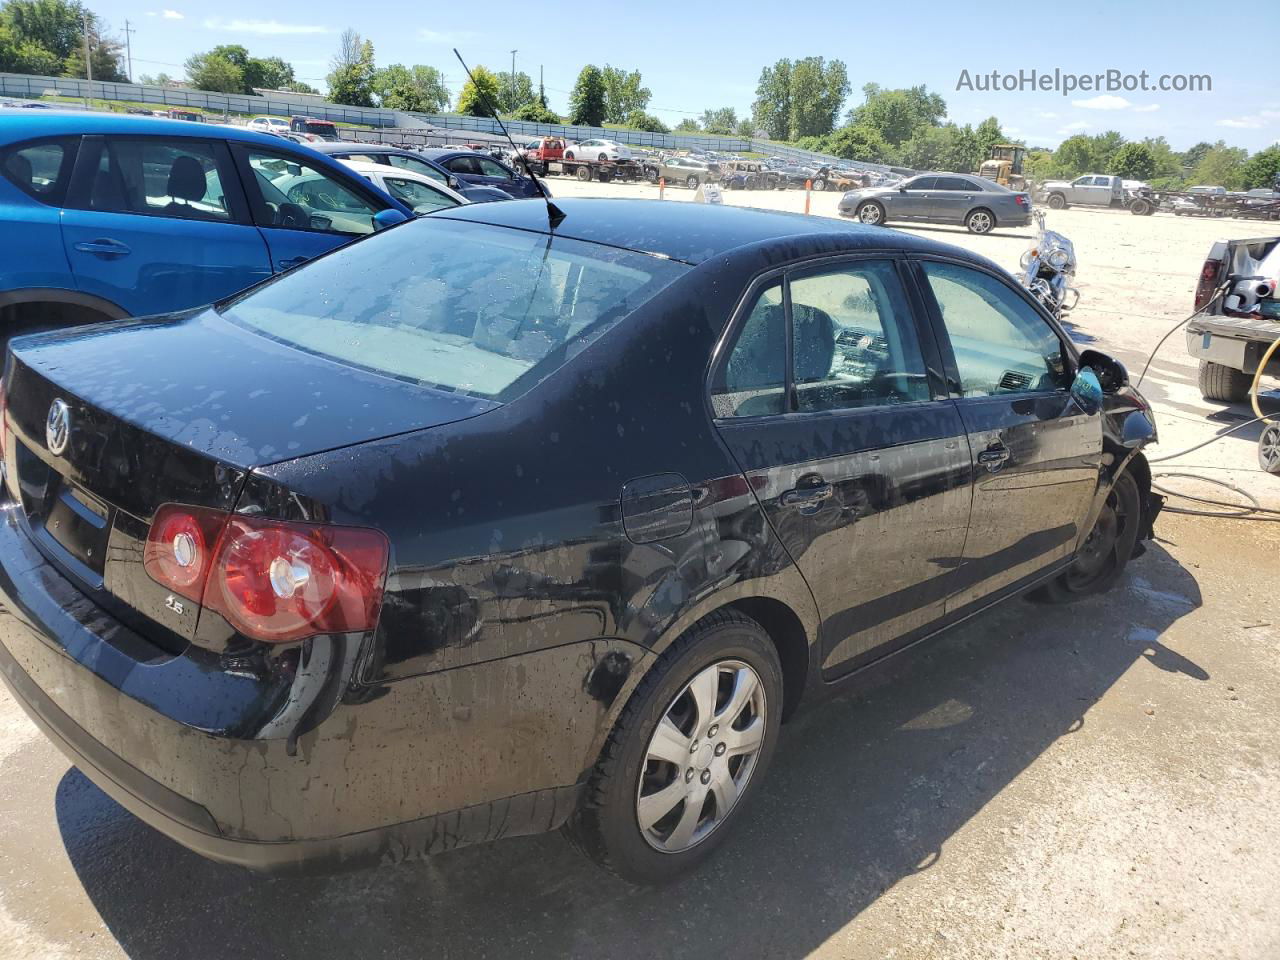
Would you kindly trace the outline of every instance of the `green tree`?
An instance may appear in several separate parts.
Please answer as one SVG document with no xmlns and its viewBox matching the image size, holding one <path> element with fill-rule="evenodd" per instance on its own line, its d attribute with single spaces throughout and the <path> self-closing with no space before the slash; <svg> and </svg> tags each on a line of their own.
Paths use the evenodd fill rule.
<svg viewBox="0 0 1280 960">
<path fill-rule="evenodd" d="M 1144 143 L 1132 142 L 1125 144 L 1114 153 L 1105 172 L 1128 179 L 1147 181 L 1156 175 L 1156 166 L 1155 157 L 1150 147 Z"/>
<path fill-rule="evenodd" d="M 1154 167 L 1152 177 L 1180 177 L 1183 173 L 1182 165 L 1179 156 L 1175 154 L 1165 138 L 1162 136 L 1154 138 L 1146 138 L 1141 142 L 1151 151 Z"/>
<path fill-rule="evenodd" d="M 974 131 L 978 150 L 978 162 L 989 157 L 991 148 L 997 144 L 1006 142 L 1006 137 L 996 116 L 991 116 L 982 121 Z"/>
<path fill-rule="evenodd" d="M 738 122 L 736 111 L 732 106 L 717 109 L 704 111 L 700 124 L 702 129 L 709 134 L 729 136 L 733 135 Z"/>
<path fill-rule="evenodd" d="M 1096 170 L 1098 166 L 1094 138 L 1083 134 L 1079 134 L 1068 138 L 1062 142 L 1054 153 L 1054 160 L 1051 175 L 1055 177 L 1070 178 Z"/>
<path fill-rule="evenodd" d="M 331 62 L 332 69 L 327 78 L 330 100 L 335 103 L 356 106 L 373 107 L 373 77 L 376 71 L 374 60 L 374 48 L 370 41 L 361 37 L 354 29 L 347 28 L 340 37 L 339 50 Z"/>
<path fill-rule="evenodd" d="M 161 72 L 155 75 L 144 74 L 139 77 L 139 83 L 146 85 L 164 86 L 173 83 L 174 79 L 165 72 Z"/>
<path fill-rule="evenodd" d="M 243 93 L 245 89 L 244 69 L 226 56 L 217 54 L 214 50 L 205 53 L 193 55 L 186 60 L 185 67 L 188 80 L 195 89 L 224 93 L 235 94 Z"/>
<path fill-rule="evenodd" d="M 845 63 L 839 60 L 826 61 L 819 56 L 795 61 L 791 68 L 790 81 L 790 137 L 794 139 L 803 136 L 830 134 L 850 89 Z"/>
<path fill-rule="evenodd" d="M 606 89 L 602 72 L 597 66 L 589 64 L 582 68 L 570 96 L 570 123 L 591 126 L 599 126 L 606 121 Z"/>
<path fill-rule="evenodd" d="M 472 116 L 491 117 L 495 115 L 490 105 L 497 107 L 501 99 L 501 94 L 498 76 L 484 66 L 478 66 L 472 71 L 472 75 L 464 85 L 460 93 L 457 108 L 459 113 Z"/>
<path fill-rule="evenodd" d="M 20 36 L 7 21 L 0 19 L 0 72 L 6 72 L 37 75 L 52 75 L 60 72 L 61 62 L 55 54 L 34 41 Z"/>
<path fill-rule="evenodd" d="M 901 145 L 927 127 L 940 126 L 946 114 L 946 103 L 939 94 L 931 93 L 922 85 L 906 89 L 885 90 L 873 83 L 863 86 L 864 103 L 850 111 L 849 117 L 853 123 L 862 124 L 876 131 L 885 142 L 893 146 Z"/>
<path fill-rule="evenodd" d="M 642 78 L 639 70 L 628 72 L 622 69 L 607 65 L 600 71 L 605 90 L 605 122 L 618 123 L 626 123 L 629 116 L 638 111 L 642 113 L 646 109 L 651 98 L 651 91 L 642 85 Z"/>
<path fill-rule="evenodd" d="M 916 134 L 899 148 L 899 158 L 903 164 L 916 169 L 959 172 L 970 172 L 976 169 L 983 155 L 978 136 L 970 126 L 959 127 L 951 122 L 937 127 L 931 126 L 922 127 Z"/>
<path fill-rule="evenodd" d="M 75 50 L 82 59 L 84 18 L 93 16 L 81 3 L 64 0 L 8 0 L 0 11 L 0 21 L 6 23 L 19 44 L 33 44 L 56 57 L 60 67 Z"/>
<path fill-rule="evenodd" d="M 99 81 L 118 82 L 128 82 L 128 77 L 123 68 L 123 46 L 117 41 L 104 35 L 97 21 L 91 19 L 88 34 L 88 39 L 92 69 L 92 78 Z M 74 48 L 62 63 L 62 76 L 87 79 L 88 73 L 85 66 L 82 45 Z"/>
<path fill-rule="evenodd" d="M 1115 155 L 1126 143 L 1125 139 L 1118 131 L 1107 131 L 1094 137 L 1094 145 L 1093 149 L 1095 168 L 1093 172 L 1104 173 L 1112 167 Z"/>
<path fill-rule="evenodd" d="M 553 124 L 559 124 L 563 122 L 562 118 L 537 100 L 533 102 L 524 104 L 511 114 L 513 119 L 530 122 Z"/>
<path fill-rule="evenodd" d="M 756 126 L 766 131 L 771 140 L 785 140 L 790 138 L 791 122 L 791 79 L 792 63 L 788 58 L 779 59 L 772 67 L 767 66 L 762 69 L 753 106 L 753 116 Z"/>
<path fill-rule="evenodd" d="M 667 133 L 671 132 L 669 127 L 656 117 L 640 109 L 635 109 L 625 117 L 623 122 L 625 126 L 633 129 L 658 133 Z"/>
<path fill-rule="evenodd" d="M 1242 148 L 1227 147 L 1221 139 L 1208 151 L 1202 157 L 1192 173 L 1192 178 L 1197 184 L 1220 185 L 1230 190 L 1237 190 L 1242 188 L 1244 181 L 1244 170 L 1248 152 Z"/>
<path fill-rule="evenodd" d="M 392 109 L 417 112 L 435 113 L 448 109 L 450 97 L 442 75 L 436 68 L 424 65 L 409 67 L 399 64 L 394 64 L 375 72 L 372 82 L 372 90 L 378 97 L 380 106 Z"/>
<path fill-rule="evenodd" d="M 510 113 L 527 103 L 535 102 L 537 98 L 534 92 L 531 78 L 525 72 L 517 72 L 513 83 L 511 72 L 498 72 L 500 93 L 499 108 L 503 113 Z"/>
<path fill-rule="evenodd" d="M 679 121 L 675 128 L 675 133 L 696 133 L 701 132 L 701 128 L 697 120 L 693 118 L 687 117 Z"/>
<path fill-rule="evenodd" d="M 1242 170 L 1242 187 L 1246 189 L 1269 188 L 1276 189 L 1280 184 L 1280 147 L 1280 143 L 1260 151 L 1248 159 Z"/>
<path fill-rule="evenodd" d="M 1207 153 L 1213 148 L 1213 144 L 1203 141 L 1194 145 L 1185 152 L 1181 154 L 1180 158 L 1182 166 L 1185 172 L 1190 172 L 1196 167 Z"/>
<path fill-rule="evenodd" d="M 740 137 L 747 139 L 755 137 L 756 125 L 751 117 L 744 117 L 739 120 L 735 133 Z"/>
<path fill-rule="evenodd" d="M 892 150 L 875 129 L 859 124 L 849 124 L 837 130 L 825 139 L 825 149 L 820 151 L 830 153 L 841 158 L 869 162 L 884 163 L 893 161 Z"/>
<path fill-rule="evenodd" d="M 320 95 L 321 92 L 315 87 L 305 82 L 296 79 L 284 85 L 282 89 L 292 92 L 314 95 Z"/>
<path fill-rule="evenodd" d="M 293 66 L 277 56 L 265 58 L 249 58 L 243 69 L 247 93 L 257 89 L 284 90 L 295 81 Z"/>
</svg>

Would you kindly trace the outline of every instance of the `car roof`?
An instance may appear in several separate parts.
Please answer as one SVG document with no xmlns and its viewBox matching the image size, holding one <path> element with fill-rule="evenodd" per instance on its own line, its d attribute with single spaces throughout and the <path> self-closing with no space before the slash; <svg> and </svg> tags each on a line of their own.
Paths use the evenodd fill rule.
<svg viewBox="0 0 1280 960">
<path fill-rule="evenodd" d="M 428 148 L 421 151 L 422 155 L 439 162 L 459 156 L 479 156 L 489 159 L 494 159 L 487 152 L 474 150 L 469 148 L 459 149 Z"/>
<path fill-rule="evenodd" d="M 837 248 L 849 251 L 880 249 L 941 253 L 993 268 L 991 261 L 937 241 L 848 221 L 735 206 L 652 200 L 587 198 L 557 198 L 554 202 L 566 217 L 554 231 L 555 235 L 672 259 L 695 265 L 735 249 L 773 241 L 789 243 L 798 257 Z M 546 206 L 540 198 L 478 205 L 443 212 L 444 216 L 542 233 L 549 233 Z M 795 242 L 803 237 L 808 244 Z"/>
<path fill-rule="evenodd" d="M 9 143 L 27 139 L 49 136 L 91 134 L 129 134 L 159 136 L 188 136 L 206 138 L 215 137 L 279 147 L 281 138 L 247 128 L 137 115 L 80 111 L 16 111 L 0 113 L 0 143 Z"/>
</svg>

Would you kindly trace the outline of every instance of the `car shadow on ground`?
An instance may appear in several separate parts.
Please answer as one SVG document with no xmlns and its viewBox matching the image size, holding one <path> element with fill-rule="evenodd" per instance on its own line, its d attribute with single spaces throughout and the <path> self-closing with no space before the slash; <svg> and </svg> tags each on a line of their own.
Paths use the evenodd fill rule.
<svg viewBox="0 0 1280 960">
<path fill-rule="evenodd" d="M 1034 607 L 1017 600 L 982 616 L 919 652 L 876 685 L 817 707 L 786 727 L 770 774 L 720 853 L 695 875 L 664 889 L 641 889 L 613 879 L 573 852 L 558 835 L 514 839 L 442 855 L 422 863 L 310 878 L 271 878 L 204 861 L 133 819 L 73 769 L 60 782 L 55 803 L 59 827 L 71 864 L 111 933 L 132 958 L 333 957 L 804 957 L 836 933 L 898 881 L 947 861 L 949 838 L 1056 741 L 1089 725 L 1088 711 L 1123 674 L 1141 660 L 1195 682 L 1209 679 L 1204 669 L 1159 642 L 1167 627 L 1202 604 L 1194 576 L 1154 543 L 1113 592 L 1064 607 Z"/>
<path fill-rule="evenodd" d="M 963 224 L 951 225 L 930 225 L 916 221 L 891 221 L 888 226 L 913 232 L 918 231 L 931 233 L 958 234 L 972 234 Z M 1004 228 L 997 225 L 987 236 L 1002 238 L 1033 239 L 1034 235 L 1029 233 L 1019 233 L 1009 228 Z"/>
</svg>

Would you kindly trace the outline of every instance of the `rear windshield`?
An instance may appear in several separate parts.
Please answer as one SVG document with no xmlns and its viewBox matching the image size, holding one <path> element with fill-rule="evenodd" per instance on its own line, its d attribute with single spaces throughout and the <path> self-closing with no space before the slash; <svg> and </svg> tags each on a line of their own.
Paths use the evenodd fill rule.
<svg viewBox="0 0 1280 960">
<path fill-rule="evenodd" d="M 356 367 L 442 389 L 502 401 L 516 397 L 553 372 L 689 268 L 676 262 L 570 239 L 480 224 L 436 219 L 417 221 L 353 244 L 220 306 L 220 313 L 232 321 L 291 346 Z"/>
</svg>

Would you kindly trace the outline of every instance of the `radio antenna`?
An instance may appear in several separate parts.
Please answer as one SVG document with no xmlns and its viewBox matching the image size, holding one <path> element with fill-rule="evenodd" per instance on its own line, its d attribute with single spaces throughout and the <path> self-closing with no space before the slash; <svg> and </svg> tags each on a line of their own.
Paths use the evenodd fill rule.
<svg viewBox="0 0 1280 960">
<path fill-rule="evenodd" d="M 489 99 L 475 80 L 470 69 L 455 47 L 453 51 L 470 80 L 477 95 L 498 125 L 511 146 L 514 154 L 519 156 L 519 150 L 499 116 L 496 107 Z M 546 205 L 550 229 L 553 233 L 567 215 L 555 205 L 542 184 L 526 164 L 525 169 L 537 188 Z M 512 79 L 514 85 L 514 75 Z"/>
</svg>

